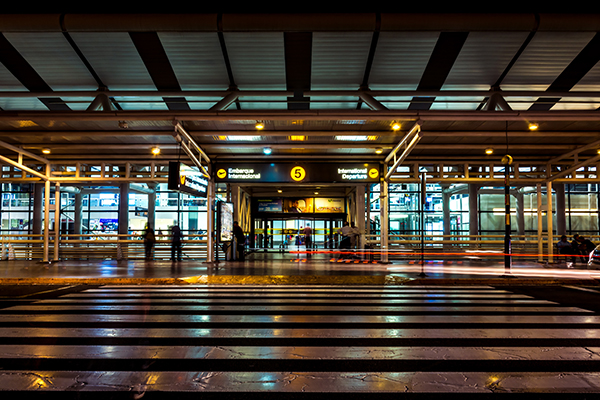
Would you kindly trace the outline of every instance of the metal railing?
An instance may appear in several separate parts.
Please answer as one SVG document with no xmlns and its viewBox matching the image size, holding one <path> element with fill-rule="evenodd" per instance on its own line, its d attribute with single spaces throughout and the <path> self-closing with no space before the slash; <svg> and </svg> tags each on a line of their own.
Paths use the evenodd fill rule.
<svg viewBox="0 0 600 400">
<path fill-rule="evenodd" d="M 422 244 L 420 235 L 389 235 L 388 256 L 390 260 L 419 259 L 422 250 L 428 258 L 493 257 L 503 256 L 504 248 L 504 235 L 426 235 Z M 114 259 L 140 260 L 145 258 L 144 240 L 139 236 L 126 234 L 101 233 L 103 234 L 65 234 L 60 236 L 59 247 L 59 260 Z M 43 235 L 10 234 L 1 236 L 0 259 L 33 260 L 43 258 Z M 513 235 L 511 255 L 536 262 L 540 257 L 538 253 L 539 240 L 537 235 Z M 183 259 L 207 260 L 207 236 L 203 235 L 185 235 L 182 244 Z M 168 235 L 158 236 L 153 251 L 153 260 L 171 259 L 171 241 Z M 381 254 L 380 235 L 363 235 L 361 242 L 371 258 L 379 259 Z M 541 257 L 547 258 L 548 243 L 546 235 L 540 239 L 544 248 Z M 600 236 L 589 234 L 589 239 L 596 244 L 600 243 Z M 54 254 L 54 236 L 50 236 L 50 254 Z M 314 242 L 314 250 L 325 250 L 322 243 Z M 553 241 L 554 256 L 557 256 L 555 244 L 561 239 L 557 234 Z M 298 250 L 300 246 L 292 245 L 284 251 Z M 337 247 L 334 242 L 326 247 Z"/>
<path fill-rule="evenodd" d="M 144 241 L 141 237 L 134 235 L 105 234 L 83 234 L 79 235 L 69 234 L 61 235 L 59 243 L 59 259 L 63 260 L 108 259 L 145 259 Z M 43 258 L 43 235 L 1 235 L 0 259 L 30 260 Z M 207 244 L 206 235 L 186 235 L 182 243 L 183 259 L 207 260 Z M 169 236 L 158 236 L 153 249 L 153 259 L 171 259 L 171 241 Z M 54 246 L 54 238 L 50 237 L 50 254 L 53 254 Z"/>
</svg>

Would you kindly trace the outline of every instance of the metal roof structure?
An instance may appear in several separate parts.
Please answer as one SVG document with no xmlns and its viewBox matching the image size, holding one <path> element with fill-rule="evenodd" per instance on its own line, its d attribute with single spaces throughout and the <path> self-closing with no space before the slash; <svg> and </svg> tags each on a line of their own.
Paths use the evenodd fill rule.
<svg viewBox="0 0 600 400">
<path fill-rule="evenodd" d="M 174 126 L 179 123 L 212 160 L 361 161 L 382 163 L 417 121 L 421 128 L 420 139 L 405 160 L 414 163 L 498 163 L 502 154 L 510 153 L 516 162 L 550 164 L 560 160 L 567 163 L 560 171 L 596 161 L 600 142 L 600 14 L 422 14 L 374 13 L 321 14 L 213 14 L 0 14 L 0 141 L 56 163 L 164 163 L 181 158 L 181 149 L 174 135 Z M 16 153 L 5 146 L 0 154 L 12 158 Z M 149 154 L 153 146 L 161 146 L 160 156 Z M 530 122 L 540 125 L 536 132 L 528 129 Z M 264 146 L 273 149 L 268 158 L 263 153 Z M 254 127 L 259 120 L 266 126 L 260 131 Z M 400 131 L 392 130 L 393 123 L 400 123 Z M 485 149 L 493 149 L 495 154 L 485 155 Z M 52 151 L 42 156 L 43 147 Z"/>
</svg>

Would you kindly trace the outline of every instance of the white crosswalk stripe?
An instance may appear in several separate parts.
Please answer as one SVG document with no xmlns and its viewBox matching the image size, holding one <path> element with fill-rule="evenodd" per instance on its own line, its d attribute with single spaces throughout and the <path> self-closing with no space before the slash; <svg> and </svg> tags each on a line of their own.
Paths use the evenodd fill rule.
<svg viewBox="0 0 600 400">
<path fill-rule="evenodd" d="M 0 309 L 0 390 L 22 392 L 105 392 L 114 394 L 136 391 L 150 397 L 164 392 L 217 394 L 222 393 L 244 393 L 246 397 L 257 398 L 268 394 L 325 392 L 356 394 L 366 397 L 402 392 L 424 395 L 439 392 L 466 393 L 526 393 L 530 392 L 584 394 L 600 392 L 600 316 L 594 312 L 491 287 L 341 286 L 106 286 L 36 301 L 16 300 L 13 306 Z"/>
</svg>

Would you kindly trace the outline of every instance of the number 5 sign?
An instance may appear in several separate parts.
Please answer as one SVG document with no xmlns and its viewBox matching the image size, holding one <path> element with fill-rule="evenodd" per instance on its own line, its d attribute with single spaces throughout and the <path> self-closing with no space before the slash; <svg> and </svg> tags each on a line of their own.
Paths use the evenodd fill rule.
<svg viewBox="0 0 600 400">
<path fill-rule="evenodd" d="M 291 169 L 290 175 L 293 180 L 297 182 L 303 181 L 306 176 L 306 172 L 304 168 L 299 166 L 296 166 Z"/>
</svg>

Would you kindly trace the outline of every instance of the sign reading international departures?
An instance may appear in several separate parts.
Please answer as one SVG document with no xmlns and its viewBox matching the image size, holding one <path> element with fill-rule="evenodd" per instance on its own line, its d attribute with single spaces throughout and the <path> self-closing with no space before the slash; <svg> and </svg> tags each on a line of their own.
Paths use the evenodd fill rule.
<svg viewBox="0 0 600 400">
<path fill-rule="evenodd" d="M 281 183 L 308 182 L 312 183 L 323 182 L 353 182 L 357 183 L 366 182 L 378 182 L 380 175 L 380 165 L 376 163 L 265 163 L 230 164 L 217 163 L 215 167 L 215 181 L 220 182 L 262 182 Z"/>
</svg>

